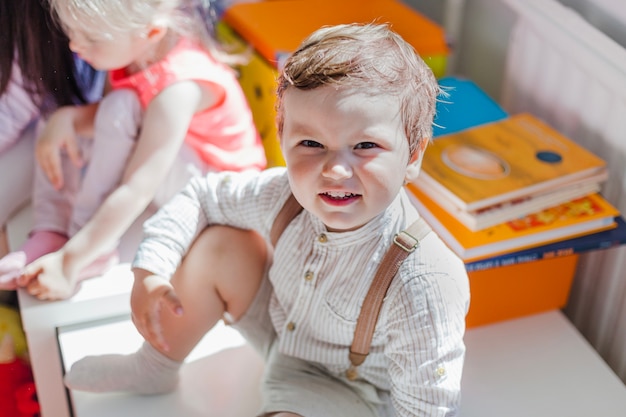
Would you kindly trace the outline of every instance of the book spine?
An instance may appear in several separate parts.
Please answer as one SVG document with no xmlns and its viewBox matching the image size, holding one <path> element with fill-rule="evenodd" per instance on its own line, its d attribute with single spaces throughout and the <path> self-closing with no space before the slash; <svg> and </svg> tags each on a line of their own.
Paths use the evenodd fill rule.
<svg viewBox="0 0 626 417">
<path fill-rule="evenodd" d="M 547 245 L 515 252 L 509 253 L 465 263 L 466 269 L 469 272 L 479 271 L 499 267 L 506 266 L 576 254 L 594 250 L 606 249 L 618 246 L 626 243 L 625 226 L 620 218 L 618 221 L 618 230 L 612 230 L 593 234 L 586 236 L 562 241 Z"/>
<path fill-rule="evenodd" d="M 569 255 L 577 252 L 572 248 L 555 251 L 551 251 L 540 253 L 539 252 L 524 254 L 513 253 L 476 261 L 470 262 L 465 264 L 467 272 L 474 272 L 499 267 L 520 264 L 555 257 Z"/>
</svg>

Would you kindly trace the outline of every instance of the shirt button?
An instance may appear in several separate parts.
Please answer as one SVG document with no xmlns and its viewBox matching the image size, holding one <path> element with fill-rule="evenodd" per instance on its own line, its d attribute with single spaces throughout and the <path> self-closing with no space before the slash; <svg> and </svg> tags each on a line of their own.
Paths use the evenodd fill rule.
<svg viewBox="0 0 626 417">
<path fill-rule="evenodd" d="M 328 239 L 326 235 L 322 233 L 318 237 L 318 241 L 321 243 L 326 243 Z"/>
<path fill-rule="evenodd" d="M 287 322 L 286 329 L 289 331 L 294 331 L 296 326 L 294 322 L 289 322 L 288 324 Z"/>
<path fill-rule="evenodd" d="M 355 367 L 351 366 L 346 372 L 346 376 L 348 380 L 353 381 L 357 380 L 359 376 L 357 369 Z"/>
<path fill-rule="evenodd" d="M 444 367 L 438 367 L 436 370 L 437 375 L 441 377 L 445 375 L 446 373 L 446 371 Z"/>
<path fill-rule="evenodd" d="M 312 280 L 314 276 L 313 272 L 309 271 L 307 271 L 304 276 L 304 277 L 306 281 L 310 281 Z"/>
</svg>

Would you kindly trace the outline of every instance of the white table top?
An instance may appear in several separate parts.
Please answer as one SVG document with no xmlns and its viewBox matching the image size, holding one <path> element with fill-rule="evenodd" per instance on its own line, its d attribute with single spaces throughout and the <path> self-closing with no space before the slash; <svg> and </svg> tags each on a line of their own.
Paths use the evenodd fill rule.
<svg viewBox="0 0 626 417">
<path fill-rule="evenodd" d="M 546 313 L 471 329 L 466 334 L 467 353 L 462 384 L 462 396 L 461 417 L 552 417 L 556 416 L 579 417 L 622 417 L 626 415 L 626 387 L 569 321 L 560 311 Z"/>
<path fill-rule="evenodd" d="M 467 354 L 463 382 L 462 417 L 552 417 L 557 416 L 578 417 L 623 417 L 626 412 L 626 387 L 609 368 L 559 310 L 472 329 L 466 333 Z M 201 416 L 240 417 L 253 415 L 259 397 L 255 387 L 262 369 L 261 361 L 233 330 L 220 326 L 208 335 L 192 354 L 183 368 L 181 387 L 174 393 L 157 397 L 137 397 L 119 394 L 92 394 L 80 392 L 72 393 L 76 417 L 99 417 L 127 415 L 161 417 L 176 415 L 190 417 Z M 67 366 L 83 354 L 117 351 L 122 352 L 134 350 L 141 341 L 128 320 L 80 330 L 61 329 L 60 336 L 61 349 Z M 116 342 L 108 345 L 103 340 Z"/>
</svg>

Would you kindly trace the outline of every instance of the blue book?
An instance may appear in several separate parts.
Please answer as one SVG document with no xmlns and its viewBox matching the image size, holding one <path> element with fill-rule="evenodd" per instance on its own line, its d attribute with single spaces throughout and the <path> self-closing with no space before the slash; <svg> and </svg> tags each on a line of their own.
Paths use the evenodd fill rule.
<svg viewBox="0 0 626 417">
<path fill-rule="evenodd" d="M 508 115 L 495 100 L 489 96 L 472 80 L 459 77 L 445 77 L 438 80 L 443 89 L 448 92 L 449 97 L 440 99 L 437 103 L 436 114 L 433 127 L 433 137 L 455 133 L 472 127 L 506 118 Z"/>
<path fill-rule="evenodd" d="M 540 260 L 575 254 L 583 253 L 588 251 L 612 248 L 626 243 L 626 223 L 622 217 L 620 215 L 614 219 L 618 227 L 612 229 L 579 237 L 556 242 L 528 249 L 496 256 L 466 263 L 466 270 L 470 272 Z"/>
</svg>

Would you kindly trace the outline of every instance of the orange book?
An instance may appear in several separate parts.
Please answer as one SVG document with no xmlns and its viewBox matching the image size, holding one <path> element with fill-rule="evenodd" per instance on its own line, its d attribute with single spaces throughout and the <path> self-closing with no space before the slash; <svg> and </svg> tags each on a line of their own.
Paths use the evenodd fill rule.
<svg viewBox="0 0 626 417">
<path fill-rule="evenodd" d="M 474 232 L 463 225 L 413 184 L 408 184 L 407 188 L 419 213 L 450 248 L 466 262 L 537 246 L 616 227 L 615 217 L 619 215 L 619 211 L 598 194 L 593 194 L 511 221 Z"/>
<path fill-rule="evenodd" d="M 446 205 L 444 201 L 460 210 L 472 212 L 528 196 L 555 190 L 564 185 L 571 185 L 588 181 L 599 183 L 608 177 L 606 162 L 530 114 L 518 114 L 498 121 L 437 138 L 427 149 L 424 156 L 420 175 L 415 182 L 416 186 L 442 205 Z"/>
<path fill-rule="evenodd" d="M 383 23 L 390 23 L 392 28 L 407 40 L 422 57 L 448 56 L 449 50 L 443 28 L 398 0 L 275 0 L 258 2 L 236 4 L 225 10 L 224 22 L 234 29 L 243 38 L 253 46 L 265 59 L 279 67 L 282 61 L 295 50 L 308 35 L 323 26 L 357 22 L 364 23 L 376 22 Z"/>
</svg>

